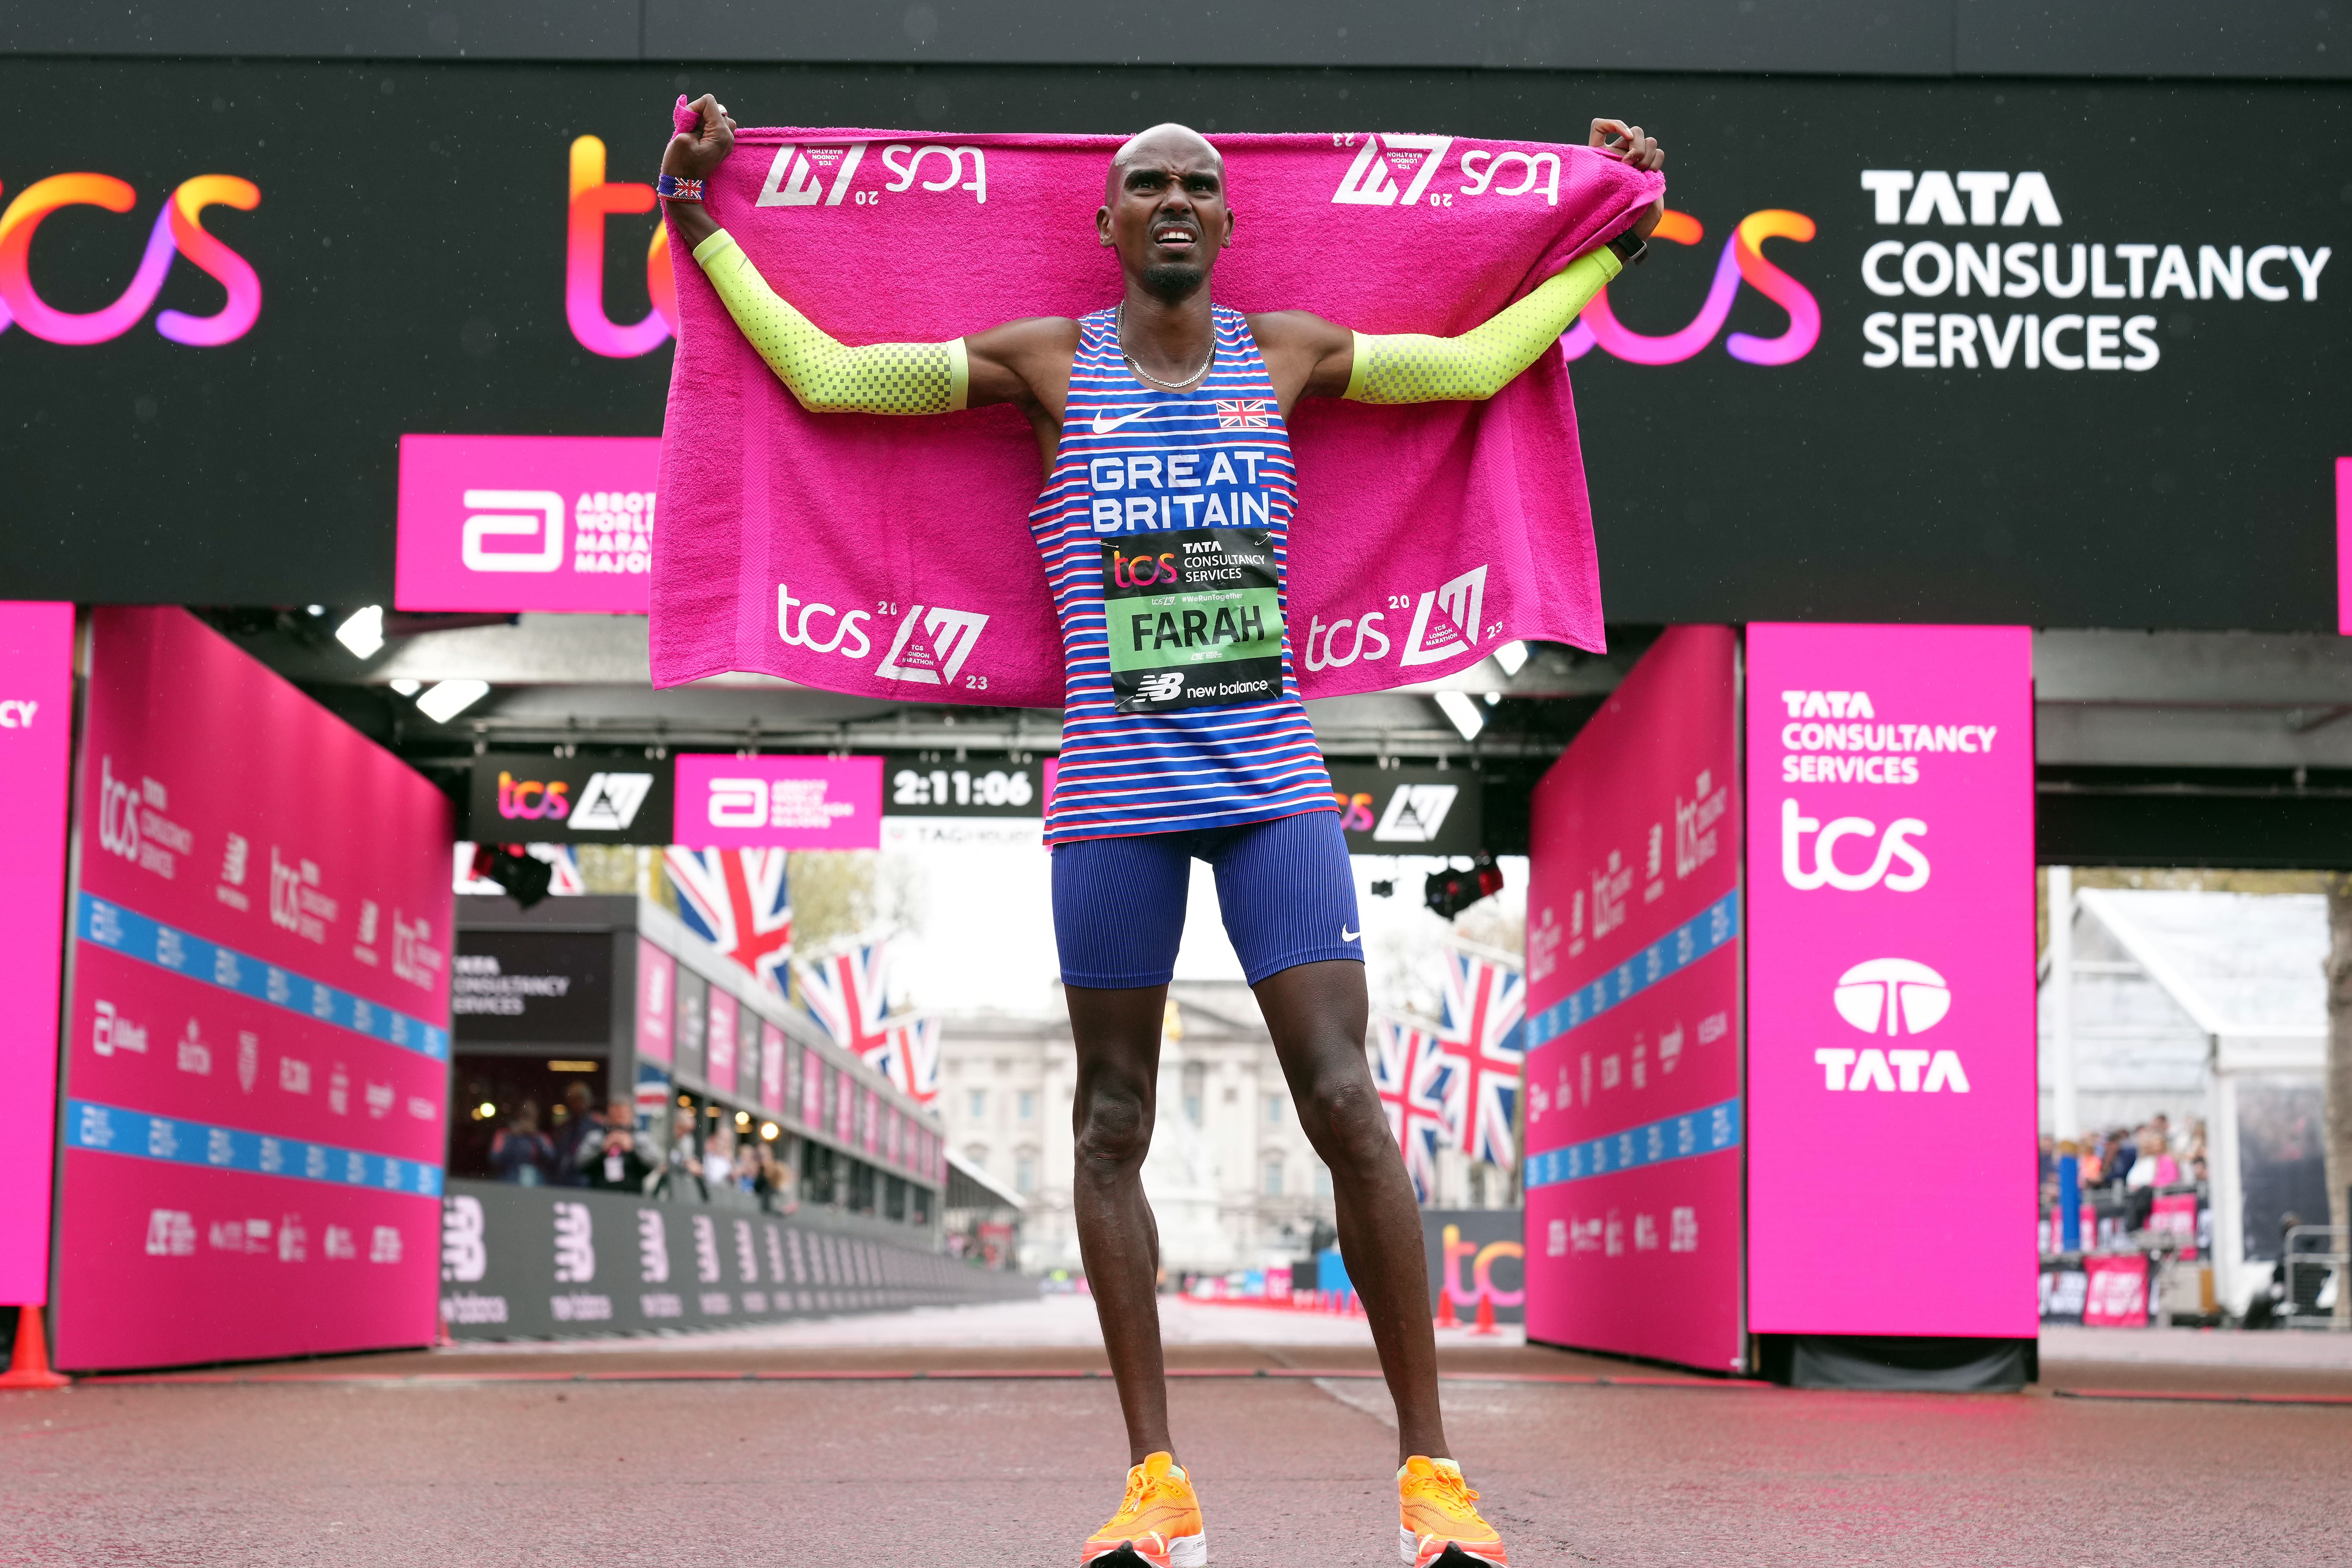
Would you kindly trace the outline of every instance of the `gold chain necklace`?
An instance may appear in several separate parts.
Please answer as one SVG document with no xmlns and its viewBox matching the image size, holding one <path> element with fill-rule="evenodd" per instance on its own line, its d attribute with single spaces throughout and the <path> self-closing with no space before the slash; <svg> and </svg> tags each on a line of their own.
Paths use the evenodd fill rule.
<svg viewBox="0 0 2352 1568">
<path fill-rule="evenodd" d="M 1216 351 L 1213 323 L 1211 351 L 1201 367 L 1190 375 L 1176 383 L 1163 382 L 1144 371 L 1136 359 L 1124 350 L 1124 302 L 1122 299 L 1117 310 L 1116 332 L 1124 361 L 1138 377 L 1157 387 L 1172 392 L 1179 392 L 1189 389 L 1202 379 L 1213 364 Z"/>
</svg>

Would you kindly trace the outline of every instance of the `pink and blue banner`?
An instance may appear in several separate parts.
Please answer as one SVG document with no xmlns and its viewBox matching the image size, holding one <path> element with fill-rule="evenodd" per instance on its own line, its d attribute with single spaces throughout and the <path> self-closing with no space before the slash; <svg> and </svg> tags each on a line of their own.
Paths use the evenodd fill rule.
<svg viewBox="0 0 2352 1568">
<path fill-rule="evenodd" d="M 1753 625 L 1747 637 L 1749 1320 L 1756 1332 L 2026 1337 L 2038 1331 L 2032 636 L 2025 627 Z"/>
<path fill-rule="evenodd" d="M 56 1040 L 63 924 L 72 704 L 73 605 L 60 603 L 0 602 L 0 1304 L 39 1306 L 47 1300 L 57 1058 Z"/>
<path fill-rule="evenodd" d="M 647 613 L 659 441 L 656 437 L 411 435 L 400 438 L 394 605 L 404 611 Z"/>
<path fill-rule="evenodd" d="M 420 1344 L 433 1338 L 447 1089 L 450 807 L 433 786 L 180 609 L 109 608 L 91 614 L 89 689 L 80 752 L 71 994 L 66 1011 L 64 1144 L 57 1289 L 58 1363 L 96 1370 Z"/>
<path fill-rule="evenodd" d="M 1669 628 L 1538 784 L 1533 803 L 1528 955 L 1526 1323 L 1529 1338 L 1727 1371 L 1741 1368 L 1741 915 L 1735 642 L 1727 626 Z"/>
</svg>

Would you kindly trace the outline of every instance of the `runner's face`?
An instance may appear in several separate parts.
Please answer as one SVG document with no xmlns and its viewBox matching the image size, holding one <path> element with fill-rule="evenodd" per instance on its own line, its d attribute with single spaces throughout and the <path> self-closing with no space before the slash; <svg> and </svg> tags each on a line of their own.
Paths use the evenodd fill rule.
<svg viewBox="0 0 2352 1568">
<path fill-rule="evenodd" d="M 1112 168 L 1106 205 L 1098 213 L 1099 237 L 1116 249 L 1128 276 L 1172 280 L 1187 272 L 1194 274 L 1193 287 L 1205 279 L 1232 232 L 1233 216 L 1226 204 L 1222 159 L 1199 137 L 1171 133 L 1152 136 L 1135 147 L 1127 163 Z"/>
</svg>

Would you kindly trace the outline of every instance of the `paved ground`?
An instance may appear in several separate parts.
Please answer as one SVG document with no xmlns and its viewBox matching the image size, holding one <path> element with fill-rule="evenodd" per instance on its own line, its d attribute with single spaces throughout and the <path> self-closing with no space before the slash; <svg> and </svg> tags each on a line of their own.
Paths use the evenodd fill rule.
<svg viewBox="0 0 2352 1568">
<path fill-rule="evenodd" d="M 278 1369 L 324 1382 L 85 1384 L 63 1394 L 0 1396 L 0 1564 L 1056 1564 L 1116 1501 L 1120 1439 L 1114 1399 L 1077 1304 L 1048 1302 L 556 1352 L 530 1347 L 364 1358 Z M 2297 1394 L 2352 1398 L 2352 1366 L 2231 1365 L 2259 1336 L 2205 1336 L 2205 1350 L 2093 1340 L 2045 1345 L 2044 1384 L 2024 1395 L 1929 1396 L 1802 1393 L 1675 1376 L 1668 1370 L 1511 1344 L 1445 1348 L 1451 1436 L 1523 1564 L 2166 1564 L 2352 1562 L 2345 1499 L 2352 1405 L 2216 1403 L 2213 1395 Z M 1169 1313 L 1173 1366 L 1269 1375 L 1180 1377 L 1171 1391 L 1181 1453 L 1202 1481 L 1218 1564 L 1383 1564 L 1392 1562 L 1391 1425 L 1366 1345 L 1328 1322 L 1250 1309 L 1179 1307 Z M 806 1379 L 810 1372 L 1059 1371 L 1063 1376 Z M 2068 1390 L 2200 1393 L 2200 1402 L 2073 1396 Z"/>
</svg>

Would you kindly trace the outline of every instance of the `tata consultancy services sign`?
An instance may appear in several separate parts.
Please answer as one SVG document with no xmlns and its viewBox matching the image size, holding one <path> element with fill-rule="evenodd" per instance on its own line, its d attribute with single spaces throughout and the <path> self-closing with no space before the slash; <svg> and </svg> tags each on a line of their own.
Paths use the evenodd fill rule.
<svg viewBox="0 0 2352 1568">
<path fill-rule="evenodd" d="M 2033 1144 L 2036 1122 L 2031 643 L 2026 627 L 1755 625 L 1748 637 L 1749 1325 L 1755 1331 L 2023 1337 L 2038 1331 Z"/>
<path fill-rule="evenodd" d="M 652 437 L 501 437 L 405 435 L 401 439 L 394 606 L 406 611 L 591 612 L 644 615 L 647 611 L 659 439 Z"/>
</svg>

